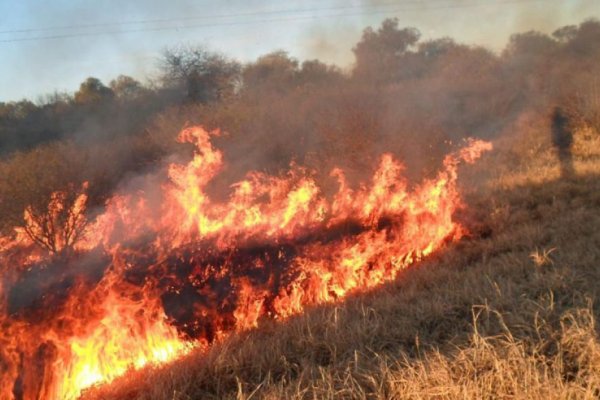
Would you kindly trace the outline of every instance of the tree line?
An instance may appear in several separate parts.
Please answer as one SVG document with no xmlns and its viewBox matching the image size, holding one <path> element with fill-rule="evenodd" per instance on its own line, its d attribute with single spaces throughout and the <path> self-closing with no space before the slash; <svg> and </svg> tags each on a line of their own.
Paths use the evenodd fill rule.
<svg viewBox="0 0 600 400">
<path fill-rule="evenodd" d="M 284 51 L 274 51 L 246 64 L 202 47 L 180 46 L 166 50 L 160 60 L 160 76 L 147 84 L 128 76 L 120 76 L 106 84 L 93 77 L 87 78 L 75 93 L 56 93 L 34 102 L 27 100 L 0 104 L 0 232 L 9 233 L 13 226 L 22 224 L 24 212 L 42 219 L 47 216 L 52 193 L 62 191 L 75 200 L 83 182 L 90 182 L 86 189 L 88 205 L 101 208 L 104 201 L 123 181 L 156 168 L 168 156 L 188 157 L 191 149 L 174 143 L 175 134 L 186 124 L 201 124 L 210 129 L 219 128 L 226 133 L 217 140 L 229 166 L 214 188 L 223 194 L 229 182 L 240 178 L 251 168 L 279 174 L 293 161 L 317 171 L 317 178 L 325 180 L 333 166 L 343 167 L 356 182 L 366 175 L 381 152 L 390 150 L 407 163 L 409 175 L 426 173 L 447 149 L 447 144 L 471 135 L 490 139 L 506 133 L 525 111 L 541 114 L 560 104 L 575 124 L 600 132 L 600 22 L 591 19 L 575 26 L 565 26 L 549 34 L 532 31 L 513 35 L 502 52 L 495 53 L 483 47 L 461 44 L 450 38 L 423 40 L 418 29 L 400 27 L 396 19 L 386 19 L 378 28 L 366 28 L 353 49 L 355 60 L 349 71 L 317 60 L 299 61 Z"/>
</svg>

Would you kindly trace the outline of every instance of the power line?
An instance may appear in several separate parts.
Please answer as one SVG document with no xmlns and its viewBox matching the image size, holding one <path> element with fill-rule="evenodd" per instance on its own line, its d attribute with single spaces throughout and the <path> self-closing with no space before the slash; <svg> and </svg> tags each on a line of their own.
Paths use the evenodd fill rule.
<svg viewBox="0 0 600 400">
<path fill-rule="evenodd" d="M 424 0 L 412 0 L 410 1 L 397 1 L 386 3 L 381 3 L 374 5 L 356 5 L 316 8 L 287 9 L 257 12 L 249 12 L 233 14 L 229 13 L 223 14 L 200 15 L 183 17 L 124 21 L 69 25 L 38 28 L 22 28 L 0 31 L 0 34 L 44 32 L 58 30 L 81 29 L 104 27 L 158 23 L 173 22 L 179 22 L 197 20 L 223 18 L 229 18 L 270 15 L 277 15 L 289 13 L 309 13 L 323 11 L 333 11 L 347 9 L 351 9 L 375 7 L 382 7 L 397 6 L 405 4 L 422 4 Z M 449 1 L 447 0 L 429 0 L 432 1 Z"/>
<path fill-rule="evenodd" d="M 69 33 L 44 36 L 26 37 L 7 39 L 0 40 L 0 43 L 8 43 L 47 40 L 65 39 L 72 38 L 123 34 L 145 32 L 180 30 L 206 28 L 225 26 L 248 25 L 262 23 L 281 22 L 311 20 L 322 18 L 336 18 L 356 16 L 416 11 L 430 11 L 448 9 L 469 8 L 496 5 L 512 5 L 517 4 L 546 2 L 549 0 L 510 0 L 508 1 L 488 1 L 484 3 L 469 3 L 440 5 L 432 7 L 397 8 L 384 10 L 378 9 L 370 11 L 366 10 L 359 12 L 314 15 L 292 16 L 288 18 L 281 18 L 261 19 L 245 21 L 229 21 L 178 26 L 152 27 L 109 31 Z M 157 20 L 136 21 L 129 21 L 130 24 L 139 23 L 150 23 Z M 306 9 L 300 12 L 316 12 L 325 10 L 326 9 Z M 337 10 L 346 9 L 350 7 L 330 7 L 329 10 Z M 250 14 L 257 15 L 265 15 L 269 13 L 247 13 L 246 16 Z M 220 16 L 205 16 L 202 18 L 217 18 Z M 185 19 L 174 19 L 168 22 L 181 21 Z M 388 8 L 392 3 L 386 3 Z M 201 17 L 189 17 L 189 19 L 196 18 Z M 57 29 L 55 28 L 42 28 L 45 29 Z M 410 3 L 422 3 L 413 1 Z M 277 13 L 283 13 L 283 11 L 277 11 Z M 362 8 L 368 8 L 367 5 Z"/>
</svg>

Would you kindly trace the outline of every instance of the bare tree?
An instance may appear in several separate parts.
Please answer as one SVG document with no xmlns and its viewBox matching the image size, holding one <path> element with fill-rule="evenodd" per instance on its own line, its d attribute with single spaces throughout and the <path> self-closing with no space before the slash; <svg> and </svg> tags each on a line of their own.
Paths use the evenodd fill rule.
<svg viewBox="0 0 600 400">
<path fill-rule="evenodd" d="M 51 253 L 56 254 L 70 251 L 83 234 L 87 225 L 87 220 L 85 216 L 85 207 L 87 199 L 85 192 L 88 183 L 84 183 L 80 191 L 60 192 L 54 192 L 51 196 L 50 201 L 45 209 L 37 209 L 29 205 L 25 210 L 24 215 L 24 230 L 28 237 L 34 242 Z"/>
</svg>

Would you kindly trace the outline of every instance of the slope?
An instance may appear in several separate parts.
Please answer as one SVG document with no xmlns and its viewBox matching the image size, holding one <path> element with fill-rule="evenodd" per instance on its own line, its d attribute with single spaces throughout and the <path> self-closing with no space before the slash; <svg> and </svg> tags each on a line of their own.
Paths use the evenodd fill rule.
<svg viewBox="0 0 600 400">
<path fill-rule="evenodd" d="M 468 237 L 402 272 L 394 283 L 350 298 L 343 303 L 312 308 L 306 313 L 283 322 L 263 321 L 258 329 L 232 336 L 205 353 L 196 352 L 167 366 L 134 371 L 110 385 L 86 390 L 83 399 L 182 399 L 317 398 L 330 399 L 439 398 L 595 398 L 600 392 L 600 345 L 595 324 L 600 283 L 600 136 L 586 128 L 576 132 L 573 153 L 574 175 L 561 176 L 561 167 L 550 142 L 548 126 L 537 115 L 522 116 L 514 132 L 496 143 L 494 152 L 462 175 L 462 186 L 468 208 L 459 216 L 471 232 Z"/>
</svg>

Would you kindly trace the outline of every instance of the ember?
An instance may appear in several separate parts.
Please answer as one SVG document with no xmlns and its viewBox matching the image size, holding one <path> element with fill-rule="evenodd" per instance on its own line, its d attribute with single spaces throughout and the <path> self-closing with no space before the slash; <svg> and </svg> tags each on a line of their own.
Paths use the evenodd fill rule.
<svg viewBox="0 0 600 400">
<path fill-rule="evenodd" d="M 197 127 L 185 129 L 179 138 L 198 147 L 194 157 L 188 165 L 171 165 L 157 210 L 143 194 L 116 196 L 109 200 L 103 214 L 88 222 L 81 219 L 86 199 L 83 192 L 69 206 L 60 192 L 52 197 L 50 219 L 38 220 L 27 209 L 25 226 L 14 240 L 0 238 L 0 266 L 5 277 L 0 286 L 2 301 L 0 345 L 0 399 L 76 399 L 87 386 L 109 382 L 129 369 L 172 360 L 195 348 L 207 346 L 233 332 L 255 327 L 265 317 L 283 319 L 302 311 L 305 306 L 335 301 L 355 291 L 368 289 L 395 278 L 400 270 L 464 234 L 452 215 L 462 205 L 456 187 L 458 163 L 473 162 L 492 145 L 481 141 L 471 141 L 466 148 L 447 156 L 437 177 L 410 188 L 402 174 L 403 166 L 389 154 L 383 155 L 371 181 L 351 190 L 341 170 L 332 171 L 340 186 L 334 197 L 325 196 L 310 172 L 294 165 L 284 178 L 253 172 L 234 186 L 228 202 L 214 202 L 207 193 L 207 185 L 223 167 L 223 154 L 212 146 L 210 136 L 219 134 Z M 35 241 L 43 230 L 52 228 L 56 234 L 51 241 Z"/>
</svg>

